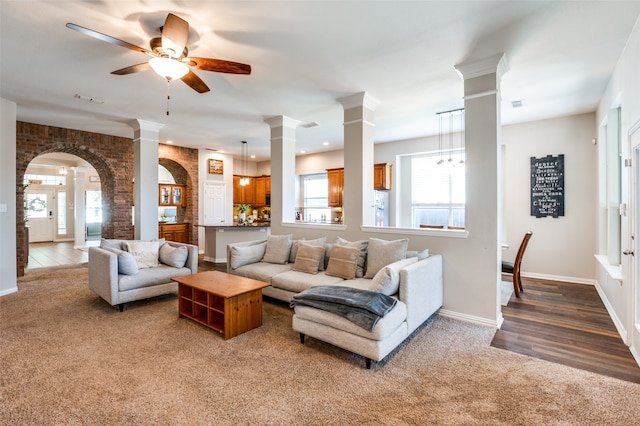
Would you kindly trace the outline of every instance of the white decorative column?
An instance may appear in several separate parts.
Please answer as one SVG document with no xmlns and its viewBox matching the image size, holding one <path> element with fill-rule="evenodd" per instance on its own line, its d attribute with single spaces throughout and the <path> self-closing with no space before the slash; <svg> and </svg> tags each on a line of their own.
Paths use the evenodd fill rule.
<svg viewBox="0 0 640 426">
<path fill-rule="evenodd" d="M 71 167 L 74 181 L 74 248 L 82 247 L 86 246 L 86 237 L 85 233 L 86 229 L 86 198 L 85 194 L 86 188 L 86 167 Z"/>
<path fill-rule="evenodd" d="M 478 316 L 496 320 L 499 325 L 502 321 L 501 306 L 500 302 L 502 222 L 501 122 L 500 109 L 500 80 L 508 68 L 505 55 L 501 53 L 487 58 L 456 65 L 455 68 L 464 80 L 465 138 L 465 163 L 466 207 L 465 226 L 469 232 L 468 249 L 475 254 L 465 266 L 465 270 L 474 271 L 466 286 L 467 300 L 478 306 L 492 307 L 490 312 L 474 312 Z M 474 308 L 470 306 L 460 310 L 462 312 L 473 312 Z"/>
<path fill-rule="evenodd" d="M 295 167 L 296 163 L 295 154 L 295 131 L 300 121 L 284 116 L 276 116 L 264 121 L 271 127 L 271 216 L 271 225 L 286 222 L 290 223 L 295 221 L 295 185 L 292 184 L 295 180 Z"/>
<path fill-rule="evenodd" d="M 365 92 L 355 94 L 337 99 L 343 105 L 344 113 L 344 174 L 343 205 L 344 225 L 356 227 L 365 226 L 374 226 L 374 189 L 373 180 L 374 142 L 373 138 L 374 122 L 374 109 L 380 102 Z"/>
<path fill-rule="evenodd" d="M 134 130 L 134 198 L 135 202 L 134 215 L 135 238 L 149 240 L 158 238 L 158 192 L 159 132 L 164 124 L 135 119 L 128 123 Z"/>
</svg>

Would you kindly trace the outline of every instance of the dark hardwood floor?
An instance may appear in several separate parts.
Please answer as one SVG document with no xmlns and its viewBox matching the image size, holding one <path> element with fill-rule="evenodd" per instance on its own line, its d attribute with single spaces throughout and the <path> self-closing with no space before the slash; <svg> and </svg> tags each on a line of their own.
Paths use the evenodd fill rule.
<svg viewBox="0 0 640 426">
<path fill-rule="evenodd" d="M 502 327 L 495 334 L 491 346 L 632 382 L 640 384 L 640 368 L 633 357 L 628 347 L 624 344 L 594 286 L 523 278 L 524 292 L 519 300 L 513 294 L 508 304 L 502 307 L 504 321 Z"/>
</svg>

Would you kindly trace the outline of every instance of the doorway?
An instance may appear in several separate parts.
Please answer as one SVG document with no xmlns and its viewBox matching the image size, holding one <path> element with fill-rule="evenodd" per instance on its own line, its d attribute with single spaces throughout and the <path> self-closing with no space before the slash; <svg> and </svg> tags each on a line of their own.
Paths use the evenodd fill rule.
<svg viewBox="0 0 640 426">
<path fill-rule="evenodd" d="M 29 240 L 31 243 L 42 242 L 49 242 L 54 241 L 55 216 L 54 212 L 55 208 L 54 190 L 41 188 L 28 188 L 25 192 L 25 213 L 28 219 L 27 226 L 29 230 Z"/>
</svg>

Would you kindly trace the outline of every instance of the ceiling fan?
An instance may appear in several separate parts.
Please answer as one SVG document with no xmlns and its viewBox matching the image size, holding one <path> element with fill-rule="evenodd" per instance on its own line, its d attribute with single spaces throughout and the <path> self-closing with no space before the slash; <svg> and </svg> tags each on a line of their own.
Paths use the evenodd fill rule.
<svg viewBox="0 0 640 426">
<path fill-rule="evenodd" d="M 209 87 L 192 70 L 198 70 L 236 74 L 251 74 L 251 65 L 217 59 L 208 58 L 188 57 L 188 49 L 186 45 L 188 37 L 189 27 L 188 22 L 177 16 L 169 13 L 161 30 L 161 36 L 150 39 L 150 50 L 132 44 L 127 42 L 72 23 L 66 23 L 67 27 L 100 40 L 121 46 L 147 55 L 151 57 L 149 61 L 113 71 L 112 74 L 124 75 L 152 69 L 161 76 L 169 80 L 180 79 L 190 87 L 200 93 L 209 92 Z"/>
</svg>

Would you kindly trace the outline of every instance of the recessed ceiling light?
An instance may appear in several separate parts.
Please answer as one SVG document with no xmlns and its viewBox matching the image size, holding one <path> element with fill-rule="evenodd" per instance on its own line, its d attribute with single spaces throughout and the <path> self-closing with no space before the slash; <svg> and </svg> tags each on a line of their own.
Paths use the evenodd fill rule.
<svg viewBox="0 0 640 426">
<path fill-rule="evenodd" d="M 330 143 L 326 141 L 321 144 L 324 146 L 328 146 L 329 144 Z"/>
<path fill-rule="evenodd" d="M 254 159 L 257 157 L 255 155 L 251 155 L 250 158 Z"/>
<path fill-rule="evenodd" d="M 173 144 L 173 141 L 171 140 L 167 140 L 166 143 L 169 144 Z"/>
<path fill-rule="evenodd" d="M 304 154 L 305 152 L 306 154 L 306 150 L 301 150 L 300 153 Z"/>
</svg>

